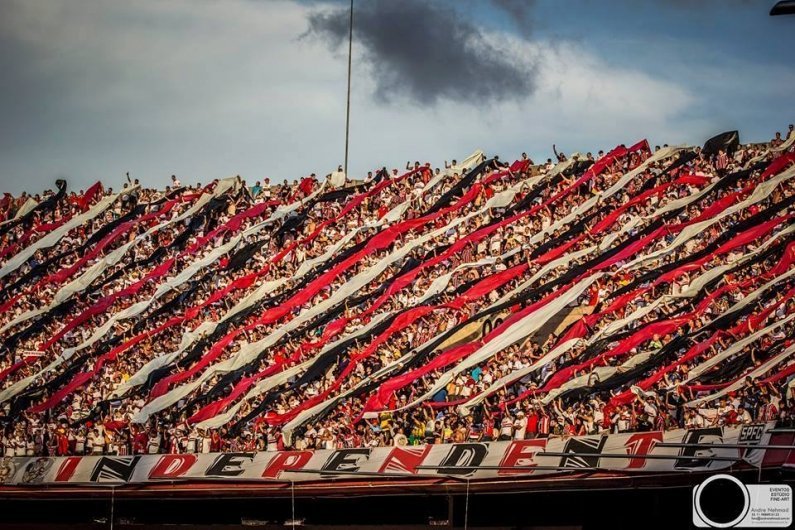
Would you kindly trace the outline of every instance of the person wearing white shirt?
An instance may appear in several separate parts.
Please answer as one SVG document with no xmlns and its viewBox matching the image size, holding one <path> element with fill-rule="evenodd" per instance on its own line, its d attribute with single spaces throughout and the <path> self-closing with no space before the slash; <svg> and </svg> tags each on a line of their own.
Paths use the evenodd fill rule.
<svg viewBox="0 0 795 530">
<path fill-rule="evenodd" d="M 147 449 L 148 454 L 156 454 L 159 452 L 160 440 L 160 435 L 156 431 L 150 435 L 148 442 Z"/>
<path fill-rule="evenodd" d="M 95 455 L 102 454 L 104 446 L 104 437 L 100 433 L 98 429 L 93 429 L 89 434 L 88 440 L 91 453 Z"/>
<path fill-rule="evenodd" d="M 10 438 L 3 437 L 2 444 L 4 448 L 4 456 L 11 457 L 15 456 L 15 448 L 13 440 Z"/>
<path fill-rule="evenodd" d="M 517 440 L 523 440 L 525 437 L 527 426 L 527 419 L 523 411 L 518 411 L 516 419 L 513 424 L 514 433 L 513 437 Z"/>
<path fill-rule="evenodd" d="M 397 446 L 407 446 L 408 444 L 408 439 L 404 433 L 402 428 L 394 435 L 393 441 L 394 439 L 394 445 Z"/>
<path fill-rule="evenodd" d="M 329 182 L 333 187 L 337 188 L 344 187 L 347 181 L 347 177 L 344 171 L 342 166 L 340 165 L 337 170 L 329 175 Z"/>
<path fill-rule="evenodd" d="M 80 455 L 85 454 L 86 441 L 86 437 L 85 433 L 81 429 L 77 434 L 75 438 L 75 454 Z"/>
<path fill-rule="evenodd" d="M 702 428 L 705 426 L 705 421 L 704 417 L 695 410 L 687 410 L 685 421 L 685 427 L 689 429 Z"/>
<path fill-rule="evenodd" d="M 514 423 L 510 416 L 506 412 L 503 416 L 500 425 L 500 431 L 499 440 L 510 440 L 512 437 L 513 425 Z"/>
<path fill-rule="evenodd" d="M 743 424 L 748 424 L 753 423 L 753 418 L 748 409 L 743 407 L 738 410 L 740 410 L 738 417 L 738 421 Z"/>
</svg>

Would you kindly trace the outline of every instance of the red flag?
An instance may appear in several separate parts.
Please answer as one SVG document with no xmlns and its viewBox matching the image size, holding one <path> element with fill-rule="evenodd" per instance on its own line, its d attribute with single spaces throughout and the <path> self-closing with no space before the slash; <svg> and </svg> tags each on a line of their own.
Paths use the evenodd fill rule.
<svg viewBox="0 0 795 530">
<path fill-rule="evenodd" d="M 303 179 L 299 185 L 299 190 L 305 195 L 309 195 L 314 187 L 315 181 L 312 177 L 308 177 Z"/>
<path fill-rule="evenodd" d="M 87 210 L 90 204 L 95 197 L 104 190 L 101 182 L 97 181 L 97 182 L 87 189 L 83 196 L 79 198 L 79 206 L 83 211 Z"/>
</svg>

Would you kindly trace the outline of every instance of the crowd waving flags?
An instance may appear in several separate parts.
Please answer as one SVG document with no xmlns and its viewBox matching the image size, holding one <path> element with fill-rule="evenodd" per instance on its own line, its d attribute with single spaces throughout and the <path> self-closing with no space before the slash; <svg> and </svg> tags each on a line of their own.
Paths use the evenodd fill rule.
<svg viewBox="0 0 795 530">
<path fill-rule="evenodd" d="M 63 181 L 41 196 L 4 194 L 0 202 L 0 399 L 3 457 L 62 457 L 60 476 L 107 478 L 119 464 L 69 464 L 69 457 L 264 452 L 246 467 L 268 474 L 283 449 L 302 456 L 296 469 L 326 451 L 370 447 L 381 471 L 394 467 L 392 447 L 417 446 L 414 464 L 454 458 L 446 445 L 504 441 L 546 447 L 600 434 L 609 446 L 624 447 L 635 433 L 654 433 L 658 440 L 688 439 L 688 429 L 721 428 L 729 440 L 753 426 L 792 421 L 795 379 L 795 136 L 778 145 L 742 144 L 735 130 L 729 143 L 710 138 L 704 146 L 652 146 L 644 139 L 594 154 L 574 154 L 536 163 L 525 156 L 507 164 L 480 151 L 440 169 L 419 161 L 399 169 L 377 168 L 363 180 L 335 171 L 276 184 L 233 177 L 202 184 L 153 189 L 132 181 L 117 190 L 97 182 L 78 194 Z M 154 477 L 169 465 L 153 456 L 129 468 L 130 478 Z M 479 460 L 498 464 L 519 449 L 494 443 Z M 172 463 L 189 476 L 197 457 Z"/>
</svg>

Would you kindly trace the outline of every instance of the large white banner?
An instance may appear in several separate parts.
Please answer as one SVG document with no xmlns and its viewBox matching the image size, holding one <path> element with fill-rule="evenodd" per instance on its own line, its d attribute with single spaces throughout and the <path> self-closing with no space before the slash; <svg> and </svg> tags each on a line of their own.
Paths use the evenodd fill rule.
<svg viewBox="0 0 795 530">
<path fill-rule="evenodd" d="M 554 475 L 582 471 L 619 472 L 683 472 L 720 470 L 743 463 L 760 466 L 766 450 L 753 447 L 768 444 L 773 423 L 724 427 L 720 426 L 689 430 L 657 431 L 577 437 L 449 444 L 328 450 L 166 454 L 122 456 L 49 457 L 6 457 L 0 460 L 0 485 L 102 484 L 111 485 L 153 483 L 167 481 L 206 481 L 210 480 L 299 482 L 323 480 L 331 477 L 374 480 L 398 476 L 436 478 L 494 479 L 500 477 Z"/>
</svg>

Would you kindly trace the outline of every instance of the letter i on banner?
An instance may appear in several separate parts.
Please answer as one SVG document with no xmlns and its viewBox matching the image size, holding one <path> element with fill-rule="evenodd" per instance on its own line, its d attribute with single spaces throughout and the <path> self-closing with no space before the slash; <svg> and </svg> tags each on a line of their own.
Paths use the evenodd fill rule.
<svg viewBox="0 0 795 530">
<path fill-rule="evenodd" d="M 82 459 L 81 457 L 69 457 L 64 460 L 59 468 L 55 478 L 55 482 L 68 482 L 74 474 L 75 470 Z"/>
</svg>

